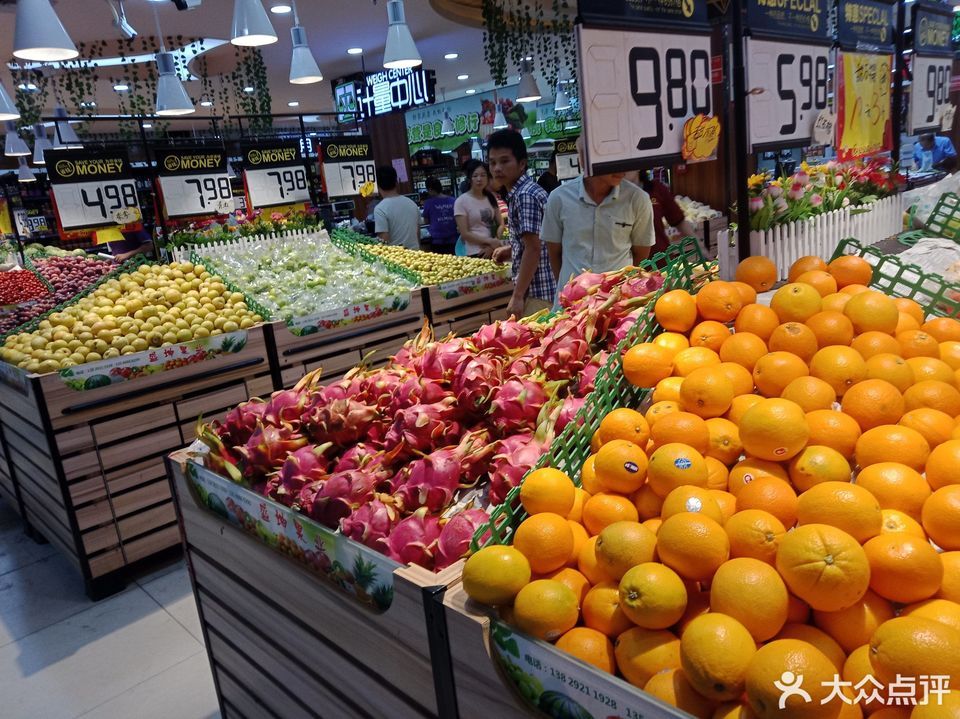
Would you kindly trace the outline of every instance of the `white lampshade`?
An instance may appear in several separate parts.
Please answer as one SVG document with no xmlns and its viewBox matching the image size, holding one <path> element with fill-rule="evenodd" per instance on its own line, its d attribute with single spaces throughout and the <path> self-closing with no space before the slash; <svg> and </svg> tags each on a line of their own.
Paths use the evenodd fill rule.
<svg viewBox="0 0 960 719">
<path fill-rule="evenodd" d="M 526 140 L 531 138 L 531 134 L 529 130 L 526 127 L 522 128 L 522 129 L 520 134 L 523 139 Z"/>
<path fill-rule="evenodd" d="M 563 67 L 559 69 L 558 78 L 558 83 L 566 84 L 573 81 L 570 71 L 567 67 Z"/>
<path fill-rule="evenodd" d="M 54 138 L 54 148 L 66 147 L 64 148 L 78 149 L 84 147 L 72 126 L 66 119 L 68 115 L 66 111 L 62 106 L 58 106 L 53 113 L 55 117 L 64 119 L 55 123 Z"/>
<path fill-rule="evenodd" d="M 554 111 L 561 111 L 571 108 L 571 104 L 566 92 L 558 87 L 555 97 Z"/>
<path fill-rule="evenodd" d="M 78 57 L 79 52 L 60 21 L 49 0 L 18 0 L 14 38 L 13 55 L 18 59 L 42 62 L 64 61 Z"/>
<path fill-rule="evenodd" d="M 28 164 L 26 158 L 22 157 L 18 161 L 18 181 L 22 183 L 35 182 L 37 178 L 36 178 L 35 174 Z"/>
<path fill-rule="evenodd" d="M 517 102 L 533 102 L 539 100 L 542 96 L 532 70 L 532 63 L 527 60 L 521 61 L 521 73 L 518 91 Z"/>
<path fill-rule="evenodd" d="M 16 120 L 20 118 L 20 114 L 15 103 L 11 97 L 7 92 L 2 82 L 0 82 L 0 121 Z"/>
<path fill-rule="evenodd" d="M 51 141 L 47 138 L 46 131 L 43 125 L 38 123 L 33 126 L 33 131 L 36 139 L 34 145 L 33 164 L 38 165 L 45 165 L 44 151 L 53 147 Z"/>
<path fill-rule="evenodd" d="M 5 125 L 6 131 L 4 155 L 8 157 L 26 157 L 32 153 L 25 141 L 19 135 L 14 121 L 6 121 Z"/>
<path fill-rule="evenodd" d="M 455 129 L 453 121 L 450 116 L 448 111 L 445 111 L 444 116 L 441 127 L 441 135 L 446 136 L 450 136 L 455 134 Z"/>
<path fill-rule="evenodd" d="M 322 74 L 308 44 L 305 29 L 300 26 L 295 26 L 290 29 L 293 45 L 289 82 L 293 84 L 309 84 L 319 82 L 323 80 Z"/>
<path fill-rule="evenodd" d="M 389 26 L 385 47 L 383 64 L 384 68 L 412 68 L 422 64 L 422 60 L 405 20 L 403 0 L 389 0 L 387 4 L 387 10 Z"/>
<path fill-rule="evenodd" d="M 231 39 L 232 44 L 242 46 L 260 46 L 274 43 L 278 41 L 278 37 L 262 4 L 261 0 L 235 0 Z"/>
<path fill-rule="evenodd" d="M 160 116 L 174 116 L 190 114 L 195 112 L 195 108 L 181 81 L 177 75 L 173 54 L 169 52 L 159 52 L 156 56 L 157 65 L 159 74 L 157 86 L 155 113 Z"/>
<path fill-rule="evenodd" d="M 504 116 L 498 104 L 497 109 L 495 115 L 493 126 L 494 130 L 499 129 L 507 128 L 509 125 Z"/>
</svg>

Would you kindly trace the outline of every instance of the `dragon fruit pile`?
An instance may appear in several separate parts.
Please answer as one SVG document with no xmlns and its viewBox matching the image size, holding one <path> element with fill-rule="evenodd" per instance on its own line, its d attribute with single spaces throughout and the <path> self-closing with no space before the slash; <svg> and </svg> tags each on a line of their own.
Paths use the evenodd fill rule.
<svg viewBox="0 0 960 719">
<path fill-rule="evenodd" d="M 546 450 L 555 434 L 574 418 L 594 384 L 596 374 L 663 281 L 659 275 L 633 272 L 585 274 L 573 279 L 561 292 L 562 311 L 545 321 L 538 317 L 487 324 L 470 337 L 434 340 L 428 327 L 401 349 L 383 369 L 356 368 L 338 383 L 320 387 L 318 373 L 307 374 L 294 388 L 277 392 L 268 400 L 251 400 L 233 409 L 222 422 L 198 428 L 198 437 L 208 446 L 207 467 L 399 561 L 440 570 L 466 555 L 473 533 L 489 519 L 484 507 L 498 505 Z"/>
</svg>

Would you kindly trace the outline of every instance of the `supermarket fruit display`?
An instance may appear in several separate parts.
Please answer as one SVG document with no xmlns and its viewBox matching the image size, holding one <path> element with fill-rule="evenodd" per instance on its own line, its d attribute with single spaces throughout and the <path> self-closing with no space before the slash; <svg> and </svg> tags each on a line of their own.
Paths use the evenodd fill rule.
<svg viewBox="0 0 960 719">
<path fill-rule="evenodd" d="M 175 263 L 166 265 L 143 264 L 106 281 L 85 297 L 38 322 L 33 329 L 8 336 L 0 353 L 0 359 L 30 372 L 45 373 L 87 363 L 249 328 L 264 319 L 248 307 L 244 295 L 230 290 L 221 279 L 190 263 Z"/>
<path fill-rule="evenodd" d="M 614 674 L 696 717 L 854 717 L 894 705 L 893 682 L 914 685 L 918 702 L 933 676 L 960 676 L 960 473 L 960 320 L 927 316 L 920 304 L 871 290 L 872 267 L 859 257 L 842 257 L 830 263 L 804 257 L 767 306 L 756 303 L 756 292 L 769 290 L 770 269 L 758 257 L 745 264 L 734 283 L 714 282 L 695 295 L 679 289 L 661 294 L 652 309 L 663 332 L 626 350 L 617 386 L 600 386 L 583 416 L 585 433 L 593 429 L 590 454 L 568 474 L 546 466 L 529 473 L 505 506 L 494 511 L 491 523 L 515 521 L 508 545 L 490 544 L 466 560 L 462 586 L 474 601 L 499 607 L 505 622 L 607 673 Z M 802 676 L 807 697 L 787 696 L 782 710 L 777 686 L 785 669 Z M 896 708 L 900 717 L 942 716 L 932 692 L 927 706 Z M 644 404 L 621 405 L 625 386 L 648 390 Z M 569 462 L 576 445 L 569 431 L 552 454 Z M 833 677 L 849 683 L 828 699 Z M 880 684 L 876 692 L 861 692 L 868 676 Z"/>
<path fill-rule="evenodd" d="M 208 446 L 207 467 L 393 558 L 440 570 L 466 554 L 473 532 L 486 520 L 486 507 L 500 502 L 548 447 L 556 431 L 573 421 L 599 369 L 639 317 L 638 310 L 662 284 L 661 276 L 636 270 L 592 276 L 565 287 L 561 297 L 565 310 L 552 316 L 502 321 L 484 327 L 469 337 L 435 339 L 427 326 L 380 370 L 356 369 L 339 382 L 319 387 L 317 373 L 308 374 L 295 388 L 237 406 L 223 421 L 201 428 L 198 436 Z M 450 518 L 454 504 L 458 510 L 474 508 Z"/>
<path fill-rule="evenodd" d="M 52 286 L 53 290 L 27 303 L 21 303 L 6 314 L 0 317 L 0 336 L 66 302 L 95 283 L 117 267 L 112 262 L 84 256 L 66 255 L 64 256 L 34 257 L 33 265 L 37 272 Z"/>
<path fill-rule="evenodd" d="M 18 268 L 0 272 L 0 307 L 17 304 L 37 299 L 49 294 L 49 290 L 39 278 L 31 271 Z"/>
</svg>

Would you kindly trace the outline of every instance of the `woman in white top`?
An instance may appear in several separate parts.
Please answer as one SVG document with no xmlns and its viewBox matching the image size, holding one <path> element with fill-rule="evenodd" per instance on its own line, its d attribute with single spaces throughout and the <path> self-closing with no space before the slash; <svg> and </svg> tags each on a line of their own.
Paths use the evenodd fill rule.
<svg viewBox="0 0 960 719">
<path fill-rule="evenodd" d="M 503 233 L 504 223 L 496 198 L 488 188 L 491 176 L 488 167 L 482 161 L 474 159 L 467 162 L 464 169 L 470 184 L 469 190 L 457 198 L 454 205 L 454 215 L 458 230 L 467 248 L 467 255 L 476 256 L 491 257 L 494 250 L 500 246 L 500 238 Z"/>
</svg>

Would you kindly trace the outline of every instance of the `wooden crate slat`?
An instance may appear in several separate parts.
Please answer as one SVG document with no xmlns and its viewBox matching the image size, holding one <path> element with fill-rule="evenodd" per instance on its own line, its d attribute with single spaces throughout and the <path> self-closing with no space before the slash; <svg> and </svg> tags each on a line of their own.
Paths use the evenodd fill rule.
<svg viewBox="0 0 960 719">
<path fill-rule="evenodd" d="M 361 353 L 357 351 L 343 352 L 333 356 L 323 358 L 317 361 L 312 361 L 304 363 L 304 370 L 303 374 L 318 369 L 322 369 L 321 376 L 325 383 L 329 377 L 343 374 L 359 364 L 362 359 Z"/>
<path fill-rule="evenodd" d="M 128 438 L 132 435 L 154 431 L 155 427 L 176 423 L 177 419 L 173 406 L 168 403 L 137 412 L 128 413 L 110 420 L 94 422 L 91 424 L 96 443 L 99 446 Z"/>
<path fill-rule="evenodd" d="M 15 493 L 15 488 L 12 481 L 0 475 L 0 497 L 6 504 L 9 508 L 19 515 L 20 511 L 19 502 Z"/>
<path fill-rule="evenodd" d="M 259 628 L 264 634 L 254 631 L 237 613 L 241 608 L 222 605 L 213 595 L 201 589 L 205 620 L 222 636 L 244 637 L 244 646 L 250 648 L 249 656 L 256 657 L 259 672 L 272 674 L 271 668 L 281 668 L 290 686 L 296 687 L 297 695 L 305 699 L 310 707 L 326 706 L 330 701 L 343 704 L 348 716 L 406 716 L 423 717 L 420 713 L 411 715 L 403 710 L 408 708 L 374 682 L 368 682 L 363 692 L 356 694 L 348 691 L 344 701 L 338 688 L 348 688 L 356 683 L 355 668 L 351 667 L 338 655 L 325 653 L 322 647 L 308 641 L 304 635 L 283 624 L 266 623 Z M 301 660 L 306 656 L 311 657 L 308 664 Z M 244 614 L 250 618 L 264 615 Z M 270 641 L 264 640 L 263 636 L 270 636 Z"/>
<path fill-rule="evenodd" d="M 121 542 L 117 533 L 116 524 L 111 523 L 83 533 L 82 538 L 84 549 L 87 555 L 95 554 L 109 548 L 118 547 Z"/>
<path fill-rule="evenodd" d="M 16 433 L 9 431 L 6 435 L 8 443 L 9 457 L 13 462 L 19 457 L 28 460 L 31 465 L 56 482 L 56 468 L 49 451 L 45 452 L 31 442 L 19 439 Z"/>
<path fill-rule="evenodd" d="M 107 447 L 100 448 L 99 452 L 100 460 L 104 468 L 108 469 L 133 462 L 145 456 L 163 452 L 168 452 L 181 446 L 182 440 L 178 425 L 152 431 L 124 442 Z"/>
<path fill-rule="evenodd" d="M 84 424 L 56 433 L 56 444 L 61 455 L 68 455 L 86 449 L 94 447 L 95 443 L 93 434 L 89 425 Z"/>
<path fill-rule="evenodd" d="M 28 482 L 19 482 L 19 489 L 25 512 L 32 513 L 41 517 L 43 521 L 36 525 L 43 535 L 49 539 L 53 535 L 57 536 L 60 541 L 64 546 L 73 547 L 70 553 L 77 554 L 74 537 L 70 529 L 63 509 L 53 504 L 42 490 L 39 491 Z"/>
<path fill-rule="evenodd" d="M 34 465 L 27 459 L 14 450 L 11 454 L 11 464 L 16 482 L 21 483 L 25 481 L 42 492 L 48 497 L 52 504 L 62 511 L 63 507 L 63 500 L 58 481 L 46 474 Z"/>
<path fill-rule="evenodd" d="M 153 457 L 138 463 L 117 470 L 105 472 L 107 491 L 111 494 L 119 493 L 165 476 L 165 469 L 162 456 L 158 457 Z"/>
<path fill-rule="evenodd" d="M 267 708 L 252 691 L 255 689 L 243 678 L 232 673 L 230 668 L 215 663 L 213 669 L 216 680 L 224 694 L 232 697 L 239 706 L 243 707 L 242 711 L 235 706 L 230 706 L 230 716 L 245 719 L 286 719 L 284 717 Z"/>
<path fill-rule="evenodd" d="M 164 478 L 136 489 L 119 494 L 111 494 L 110 500 L 115 516 L 119 518 L 170 498 L 169 484 Z"/>
<path fill-rule="evenodd" d="M 50 531 L 51 527 L 56 525 L 56 521 L 48 518 L 40 505 L 34 505 L 25 509 L 26 520 L 35 528 L 43 528 L 42 535 L 49 542 L 58 548 L 65 557 L 79 569 L 81 569 L 81 563 L 77 555 L 72 539 L 65 539 L 55 531 Z"/>
<path fill-rule="evenodd" d="M 194 421 L 201 414 L 206 415 L 211 411 L 235 406 L 247 399 L 246 386 L 244 382 L 236 385 L 217 390 L 213 392 L 175 402 L 177 421 L 189 420 Z"/>
<path fill-rule="evenodd" d="M 91 574 L 94 578 L 101 577 L 122 568 L 126 562 L 120 548 L 115 548 L 93 557 L 87 557 L 87 561 Z"/>
<path fill-rule="evenodd" d="M 38 427 L 42 427 L 42 419 L 32 385 L 28 385 L 25 393 L 0 381 L 0 397 L 4 400 L 0 404 L 5 409 L 19 421 Z M 7 413 L 4 412 L 4 422 L 7 418 Z"/>
<path fill-rule="evenodd" d="M 196 434 L 197 420 L 190 420 L 192 421 L 182 422 L 179 427 L 184 446 L 189 445 L 196 439 Z M 230 410 L 226 409 L 209 415 L 204 415 L 203 420 L 205 424 L 217 421 L 222 422 Z"/>
<path fill-rule="evenodd" d="M 157 553 L 172 546 L 179 545 L 181 540 L 179 526 L 172 525 L 141 536 L 131 541 L 123 541 L 123 549 L 128 562 L 134 562 Z"/>
<path fill-rule="evenodd" d="M 284 388 L 292 388 L 307 371 L 303 363 L 298 363 L 293 365 L 286 367 L 281 370 L 281 380 Z"/>
<path fill-rule="evenodd" d="M 78 479 L 82 479 L 92 475 L 102 477 L 100 461 L 98 454 L 95 450 L 91 450 L 63 459 L 61 463 L 65 477 L 68 482 Z"/>
<path fill-rule="evenodd" d="M 105 499 L 75 510 L 75 514 L 78 528 L 82 531 L 114 521 L 114 515 L 109 500 Z"/>
<path fill-rule="evenodd" d="M 176 521 L 176 512 L 172 501 L 165 504 L 142 511 L 125 517 L 118 520 L 117 525 L 121 539 L 126 542 L 156 527 L 165 525 Z"/>
<path fill-rule="evenodd" d="M 274 390 L 274 383 L 272 375 L 268 373 L 245 380 L 247 391 L 248 398 L 256 397 L 267 398 Z"/>
<path fill-rule="evenodd" d="M 78 507 L 82 505 L 101 500 L 106 499 L 107 495 L 107 488 L 102 476 L 75 482 L 69 485 L 70 499 L 74 507 Z"/>
</svg>

